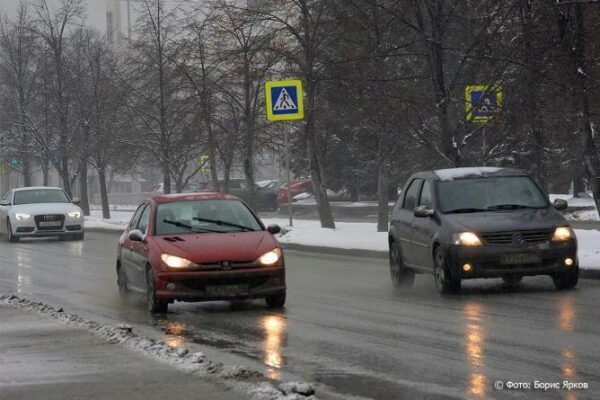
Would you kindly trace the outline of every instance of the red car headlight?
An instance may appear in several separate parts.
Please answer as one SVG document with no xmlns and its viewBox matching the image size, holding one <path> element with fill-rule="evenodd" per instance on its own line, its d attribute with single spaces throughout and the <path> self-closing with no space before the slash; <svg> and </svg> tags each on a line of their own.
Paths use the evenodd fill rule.
<svg viewBox="0 0 600 400">
<path fill-rule="evenodd" d="M 258 258 L 258 262 L 262 265 L 267 266 L 274 266 L 279 264 L 282 256 L 282 251 L 278 248 L 276 248 L 264 254 Z"/>
<path fill-rule="evenodd" d="M 166 254 L 162 254 L 161 257 L 162 262 L 170 268 L 181 269 L 197 267 L 197 264 L 191 261 L 181 257 Z"/>
</svg>

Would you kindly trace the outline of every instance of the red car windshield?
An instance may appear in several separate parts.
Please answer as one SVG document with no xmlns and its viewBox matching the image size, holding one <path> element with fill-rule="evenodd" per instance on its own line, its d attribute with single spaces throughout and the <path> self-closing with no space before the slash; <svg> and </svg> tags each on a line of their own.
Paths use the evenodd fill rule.
<svg viewBox="0 0 600 400">
<path fill-rule="evenodd" d="M 220 232 L 224 233 L 229 232 L 252 231 L 262 230 L 261 226 L 255 217 L 243 203 L 237 200 L 195 200 L 193 201 L 182 201 L 159 204 L 157 208 L 155 230 L 155 235 L 167 235 L 187 233 Z"/>
</svg>

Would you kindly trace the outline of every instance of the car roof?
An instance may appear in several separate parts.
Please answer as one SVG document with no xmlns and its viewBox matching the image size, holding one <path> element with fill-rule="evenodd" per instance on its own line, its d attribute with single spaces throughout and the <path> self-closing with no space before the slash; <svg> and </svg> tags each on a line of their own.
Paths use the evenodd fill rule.
<svg viewBox="0 0 600 400">
<path fill-rule="evenodd" d="M 18 191 L 31 190 L 39 190 L 43 189 L 56 190 L 60 190 L 62 191 L 63 189 L 59 187 L 38 186 L 37 186 L 33 186 L 35 187 L 26 187 L 16 188 L 12 190 L 16 192 Z"/>
<path fill-rule="evenodd" d="M 160 194 L 152 196 L 151 199 L 158 203 L 165 203 L 181 201 L 209 200 L 241 200 L 237 197 L 229 194 L 214 192 L 202 192 L 198 193 L 191 193 L 169 194 Z"/>
<path fill-rule="evenodd" d="M 463 167 L 459 168 L 452 168 L 418 172 L 413 174 L 412 178 L 432 179 L 442 181 L 449 181 L 457 179 L 474 178 L 482 178 L 504 176 L 528 176 L 527 172 L 514 168 L 484 167 Z"/>
</svg>

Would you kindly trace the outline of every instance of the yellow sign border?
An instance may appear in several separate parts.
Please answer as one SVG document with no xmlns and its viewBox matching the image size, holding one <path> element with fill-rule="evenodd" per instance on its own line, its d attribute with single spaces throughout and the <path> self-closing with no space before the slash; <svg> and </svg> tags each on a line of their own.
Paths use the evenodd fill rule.
<svg viewBox="0 0 600 400">
<path fill-rule="evenodd" d="M 467 85 L 465 90 L 466 110 L 466 120 L 475 123 L 484 123 L 488 122 L 496 116 L 478 116 L 474 117 L 472 114 L 471 93 L 475 91 L 488 91 L 493 90 L 496 94 L 497 105 L 500 113 L 503 106 L 503 90 L 501 86 L 494 84 L 489 85 Z"/>
<path fill-rule="evenodd" d="M 299 80 L 284 80 L 282 81 L 268 81 L 265 85 L 266 106 L 267 120 L 272 121 L 300 120 L 304 119 L 304 108 L 302 82 Z M 296 87 L 297 93 L 297 103 L 298 111 L 293 114 L 284 114 L 276 115 L 272 113 L 273 105 L 273 100 L 271 94 L 271 89 L 278 87 L 287 87 L 292 86 Z"/>
</svg>

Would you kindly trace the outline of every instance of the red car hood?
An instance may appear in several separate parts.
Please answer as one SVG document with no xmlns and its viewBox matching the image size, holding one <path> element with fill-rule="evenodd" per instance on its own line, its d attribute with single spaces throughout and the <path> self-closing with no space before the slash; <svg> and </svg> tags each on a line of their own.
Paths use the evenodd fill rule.
<svg viewBox="0 0 600 400">
<path fill-rule="evenodd" d="M 233 261 L 249 261 L 255 259 L 269 251 L 279 247 L 278 243 L 268 231 L 257 231 L 255 232 L 213 233 L 191 234 L 179 234 L 163 236 L 156 236 L 152 238 L 163 253 L 185 258 L 192 261 L 201 263 L 214 262 L 226 260 Z"/>
</svg>

